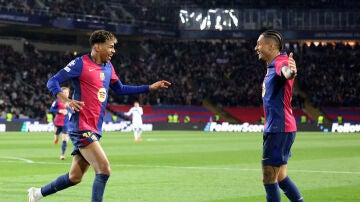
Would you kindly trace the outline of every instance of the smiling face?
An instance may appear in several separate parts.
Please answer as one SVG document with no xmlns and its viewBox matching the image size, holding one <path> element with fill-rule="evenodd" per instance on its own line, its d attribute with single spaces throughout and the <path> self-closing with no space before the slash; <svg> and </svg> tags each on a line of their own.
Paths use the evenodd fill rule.
<svg viewBox="0 0 360 202">
<path fill-rule="evenodd" d="M 279 51 L 274 40 L 273 39 L 264 37 L 264 35 L 260 35 L 257 41 L 257 43 L 254 49 L 258 55 L 258 58 L 265 61 L 268 65 L 279 53 Z"/>
<path fill-rule="evenodd" d="M 116 51 L 115 50 L 115 41 L 113 40 L 109 40 L 104 43 L 100 44 L 99 45 L 99 50 L 98 52 L 101 63 L 109 62 Z"/>
<path fill-rule="evenodd" d="M 115 45 L 117 41 L 116 37 L 111 33 L 107 31 L 103 30 L 96 30 L 98 31 L 94 31 L 90 37 L 89 41 L 92 48 L 91 52 L 91 56 L 95 63 L 100 64 L 102 64 L 110 61 L 112 57 L 115 53 Z"/>
</svg>

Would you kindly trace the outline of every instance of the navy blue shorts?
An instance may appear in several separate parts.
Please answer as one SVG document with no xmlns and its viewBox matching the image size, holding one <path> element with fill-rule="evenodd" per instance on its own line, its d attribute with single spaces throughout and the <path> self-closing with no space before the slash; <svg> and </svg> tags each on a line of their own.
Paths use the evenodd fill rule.
<svg viewBox="0 0 360 202">
<path fill-rule="evenodd" d="M 262 159 L 263 157 L 262 164 L 264 166 L 280 166 L 286 164 L 288 160 L 291 155 L 290 151 L 296 136 L 296 132 L 286 132 L 274 133 L 264 132 L 263 137 L 263 152 Z"/>
<path fill-rule="evenodd" d="M 97 141 L 101 138 L 101 136 L 91 131 L 80 131 L 78 132 L 71 132 L 69 133 L 70 139 L 71 139 L 74 146 L 74 149 L 71 155 L 75 155 L 77 154 L 81 155 L 79 148 L 84 147 L 85 147 L 91 143 Z"/>
<path fill-rule="evenodd" d="M 60 133 L 67 134 L 68 132 L 68 130 L 66 126 L 56 126 L 55 125 L 56 129 L 55 135 L 59 135 Z"/>
</svg>

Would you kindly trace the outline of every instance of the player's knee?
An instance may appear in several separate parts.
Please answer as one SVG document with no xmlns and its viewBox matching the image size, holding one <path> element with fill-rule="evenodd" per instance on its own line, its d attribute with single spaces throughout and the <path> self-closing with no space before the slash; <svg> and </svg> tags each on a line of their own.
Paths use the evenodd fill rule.
<svg viewBox="0 0 360 202">
<path fill-rule="evenodd" d="M 69 174 L 69 179 L 74 185 L 80 183 L 82 180 L 82 176 L 73 175 Z"/>
<path fill-rule="evenodd" d="M 105 164 L 101 164 L 99 167 L 98 171 L 95 173 L 99 173 L 109 175 L 111 174 L 111 168 L 109 163 L 103 163 Z"/>
<path fill-rule="evenodd" d="M 270 167 L 266 167 L 264 168 L 263 169 L 263 183 L 266 184 L 273 184 L 277 182 L 277 174 L 275 170 Z"/>
</svg>

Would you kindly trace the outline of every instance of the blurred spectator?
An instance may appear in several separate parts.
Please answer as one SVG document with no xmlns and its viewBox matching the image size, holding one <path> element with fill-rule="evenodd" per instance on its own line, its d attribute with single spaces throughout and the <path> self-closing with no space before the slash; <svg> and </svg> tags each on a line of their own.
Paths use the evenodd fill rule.
<svg viewBox="0 0 360 202">
<path fill-rule="evenodd" d="M 139 100 L 142 105 L 202 105 L 203 99 L 208 99 L 217 106 L 261 106 L 261 84 L 264 77 L 263 66 L 260 61 L 252 60 L 256 56 L 253 50 L 255 42 L 229 41 L 186 41 L 164 40 L 148 40 L 129 45 L 137 50 L 132 52 L 126 46 L 126 42 L 120 42 L 124 47 L 114 56 L 112 62 L 124 84 L 137 84 L 150 83 L 161 78 L 166 78 L 173 83 L 171 90 L 166 92 L 158 91 L 155 95 L 121 96 L 109 96 L 109 103 L 126 104 L 131 105 L 135 100 Z M 317 46 L 313 45 L 309 46 L 296 44 L 290 44 L 287 50 L 296 52 L 294 56 L 298 65 L 298 74 L 297 81 L 300 87 L 294 91 L 293 104 L 294 108 L 303 108 L 304 99 L 297 93 L 301 89 L 305 91 L 312 104 L 317 107 L 324 106 L 358 106 L 360 83 L 356 81 L 360 75 L 358 61 L 360 52 L 359 43 L 354 46 L 330 43 Z M 14 117 L 27 117 L 45 120 L 47 106 L 51 105 L 52 98 L 46 88 L 45 83 L 52 74 L 62 68 L 63 61 L 70 61 L 73 56 L 63 52 L 51 52 L 39 51 L 29 45 L 22 54 L 13 51 L 9 46 L 1 46 L 0 55 L 3 59 L 0 63 L 0 84 L 1 88 L 0 99 L 0 109 L 2 114 L 10 110 L 14 113 Z"/>
</svg>

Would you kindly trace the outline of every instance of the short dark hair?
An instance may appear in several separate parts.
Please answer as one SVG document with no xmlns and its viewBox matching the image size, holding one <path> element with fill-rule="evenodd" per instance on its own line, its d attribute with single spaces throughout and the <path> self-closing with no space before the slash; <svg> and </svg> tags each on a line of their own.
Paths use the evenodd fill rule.
<svg viewBox="0 0 360 202">
<path fill-rule="evenodd" d="M 277 44 L 279 51 L 282 51 L 283 47 L 283 38 L 280 32 L 273 30 L 267 30 L 262 33 L 262 35 L 266 38 L 270 38 L 274 40 Z"/>
<path fill-rule="evenodd" d="M 105 30 L 95 30 L 91 35 L 89 39 L 90 46 L 94 46 L 92 45 L 99 43 L 104 43 L 109 40 L 115 40 L 116 43 L 117 41 L 117 40 L 115 36 L 110 32 Z"/>
</svg>

